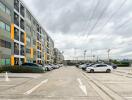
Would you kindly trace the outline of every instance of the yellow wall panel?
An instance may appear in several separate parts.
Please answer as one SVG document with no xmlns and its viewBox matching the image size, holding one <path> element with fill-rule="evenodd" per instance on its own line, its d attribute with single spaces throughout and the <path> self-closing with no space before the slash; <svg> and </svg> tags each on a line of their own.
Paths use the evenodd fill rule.
<svg viewBox="0 0 132 100">
<path fill-rule="evenodd" d="M 11 30 L 10 35 L 12 41 L 14 41 L 14 24 L 12 22 L 11 26 Z"/>
<path fill-rule="evenodd" d="M 11 66 L 14 66 L 14 55 L 11 55 Z"/>
</svg>

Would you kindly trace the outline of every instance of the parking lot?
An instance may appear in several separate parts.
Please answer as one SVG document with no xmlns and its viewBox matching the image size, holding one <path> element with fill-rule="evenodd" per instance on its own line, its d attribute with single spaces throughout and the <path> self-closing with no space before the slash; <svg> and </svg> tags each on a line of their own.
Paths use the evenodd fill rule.
<svg viewBox="0 0 132 100">
<path fill-rule="evenodd" d="M 4 75 L 5 77 L 5 73 L 1 73 L 0 76 L 0 100 L 28 100 L 32 99 L 33 100 L 132 100 L 132 79 L 131 68 L 119 68 L 115 70 L 111 73 L 87 73 L 78 68 L 74 67 L 75 66 L 69 67 L 71 66 L 66 66 L 55 70 L 41 74 L 25 74 L 21 73 L 21 74 L 12 73 L 8 73 L 9 79 L 9 81 L 6 81 Z"/>
</svg>

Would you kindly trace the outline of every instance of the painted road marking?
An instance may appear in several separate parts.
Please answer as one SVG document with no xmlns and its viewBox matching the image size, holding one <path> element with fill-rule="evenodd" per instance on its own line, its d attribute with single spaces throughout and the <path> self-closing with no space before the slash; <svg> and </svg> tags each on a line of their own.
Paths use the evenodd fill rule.
<svg viewBox="0 0 132 100">
<path fill-rule="evenodd" d="M 132 99 L 132 97 L 123 97 L 127 99 Z"/>
<path fill-rule="evenodd" d="M 0 87 L 3 86 L 7 87 L 10 86 L 16 86 L 14 85 L 0 85 Z"/>
<path fill-rule="evenodd" d="M 83 93 L 87 96 L 87 92 L 85 84 L 84 86 L 80 78 L 77 79 L 77 80 L 79 84 L 80 89 L 84 92 Z"/>
<path fill-rule="evenodd" d="M 45 80 L 41 82 L 37 85 L 23 94 L 28 95 L 30 94 L 43 84 L 48 82 L 48 79 Z"/>
</svg>

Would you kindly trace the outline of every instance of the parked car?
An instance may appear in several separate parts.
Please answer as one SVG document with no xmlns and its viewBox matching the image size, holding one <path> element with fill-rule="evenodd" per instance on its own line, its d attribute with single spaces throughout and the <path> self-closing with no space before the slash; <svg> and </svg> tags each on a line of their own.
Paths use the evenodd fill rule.
<svg viewBox="0 0 132 100">
<path fill-rule="evenodd" d="M 79 65 L 80 70 L 81 69 L 87 66 L 88 65 L 90 64 L 81 64 L 83 65 Z"/>
<path fill-rule="evenodd" d="M 77 64 L 74 66 L 79 67 L 80 64 Z"/>
<path fill-rule="evenodd" d="M 44 72 L 45 71 L 43 67 L 41 67 L 43 66 L 38 64 L 32 63 L 25 63 L 20 66 L 23 72 L 30 72 L 37 73 Z"/>
<path fill-rule="evenodd" d="M 63 67 L 63 64 L 58 64 L 59 67 Z"/>
<path fill-rule="evenodd" d="M 112 64 L 110 65 L 114 68 L 112 69 L 117 69 L 118 66 L 116 64 Z"/>
<path fill-rule="evenodd" d="M 50 65 L 54 68 L 52 69 L 58 69 L 60 66 L 56 64 L 52 64 Z"/>
<path fill-rule="evenodd" d="M 44 66 L 46 69 L 46 71 L 50 71 L 53 70 L 53 66 L 51 65 L 44 65 Z"/>
<path fill-rule="evenodd" d="M 92 67 L 90 66 L 94 65 L 94 63 L 89 63 L 91 64 L 88 64 L 84 67 L 82 67 L 82 70 L 86 71 L 87 66 L 88 67 Z"/>
<path fill-rule="evenodd" d="M 112 69 L 117 69 L 118 66 L 116 64 L 110 63 L 105 63 L 112 66 L 114 68 Z"/>
<path fill-rule="evenodd" d="M 86 68 L 86 71 L 89 72 L 93 73 L 94 72 L 105 72 L 110 73 L 113 69 L 113 67 L 109 65 L 105 64 L 97 64 L 93 65 L 89 67 Z"/>
</svg>

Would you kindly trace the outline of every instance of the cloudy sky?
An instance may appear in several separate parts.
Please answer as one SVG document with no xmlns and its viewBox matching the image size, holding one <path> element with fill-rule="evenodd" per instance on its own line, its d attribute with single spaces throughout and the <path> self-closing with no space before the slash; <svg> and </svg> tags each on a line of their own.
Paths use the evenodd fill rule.
<svg viewBox="0 0 132 100">
<path fill-rule="evenodd" d="M 85 50 L 87 50 L 86 54 L 88 59 L 92 58 L 89 56 L 93 55 L 97 56 L 101 59 L 107 59 L 107 53 L 108 49 L 111 49 L 110 53 L 110 57 L 115 59 L 126 58 L 132 58 L 132 0 L 23 0 L 28 7 L 32 14 L 37 18 L 40 23 L 50 35 L 53 39 L 55 42 L 55 47 L 59 48 L 59 50 L 64 51 L 65 59 L 75 59 L 76 56 L 79 59 L 83 59 L 84 51 Z"/>
</svg>

